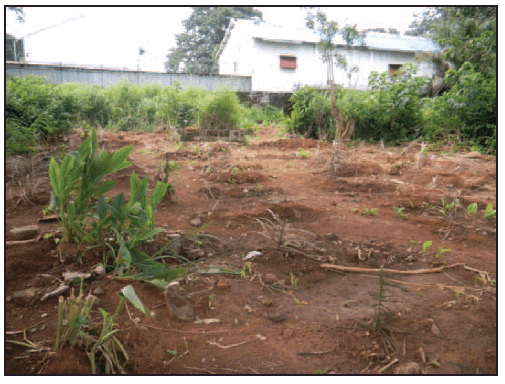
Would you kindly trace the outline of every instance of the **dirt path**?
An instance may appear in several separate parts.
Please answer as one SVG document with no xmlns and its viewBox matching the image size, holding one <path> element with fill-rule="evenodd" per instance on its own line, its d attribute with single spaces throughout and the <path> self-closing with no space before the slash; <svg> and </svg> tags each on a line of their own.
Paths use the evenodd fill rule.
<svg viewBox="0 0 505 384">
<path fill-rule="evenodd" d="M 114 176 L 119 182 L 111 194 L 129 191 L 129 176 L 133 170 L 141 177 L 149 176 L 154 186 L 158 165 L 167 155 L 180 166 L 170 178 L 176 189 L 175 203 L 162 203 L 157 212 L 157 225 L 185 234 L 199 230 L 189 222 L 199 217 L 205 228 L 199 232 L 219 237 L 219 242 L 203 236 L 197 248 L 192 241 L 186 250 L 199 268 L 181 283 L 199 319 L 216 318 L 220 322 L 207 325 L 170 321 L 160 289 L 141 283 L 132 283 L 140 299 L 158 315 L 150 319 L 131 307 L 118 317 L 119 337 L 129 355 L 127 373 L 148 374 L 241 374 L 390 373 L 414 361 L 419 372 L 438 374 L 496 373 L 496 291 L 491 281 L 496 278 L 496 224 L 480 217 L 489 203 L 496 207 L 496 159 L 471 154 L 429 153 L 418 161 L 419 146 L 395 148 L 367 145 L 338 147 L 336 171 L 329 168 L 333 144 L 301 139 L 278 140 L 274 127 L 260 129 L 251 146 L 242 147 L 237 144 L 187 143 L 180 149 L 162 133 L 104 133 L 101 140 L 109 151 L 134 143 L 133 166 Z M 28 328 L 27 338 L 51 347 L 55 337 L 57 298 L 41 302 L 38 296 L 25 300 L 11 299 L 15 292 L 29 288 L 47 289 L 64 270 L 88 271 L 101 260 L 101 253 L 87 255 L 79 266 L 76 262 L 76 248 L 45 239 L 33 244 L 6 249 L 6 332 Z M 86 354 L 77 349 L 56 354 L 27 354 L 25 348 L 8 342 L 6 354 L 6 374 L 43 373 L 90 373 Z M 365 326 L 376 319 L 379 285 L 378 275 L 335 272 L 321 267 L 325 263 L 352 267 L 414 270 L 463 263 L 477 272 L 460 267 L 425 275 L 387 275 L 385 303 L 390 311 L 382 322 L 382 335 Z M 312 232 L 304 235 L 306 255 L 274 250 L 266 238 L 256 233 L 263 230 L 256 219 L 273 218 L 269 210 L 296 229 Z M 86 290 L 99 290 L 100 307 L 113 313 L 118 303 L 117 292 L 128 283 L 105 276 L 87 283 Z M 33 206 L 20 205 L 6 216 L 6 229 L 37 223 L 45 203 Z M 480 212 L 471 216 L 460 207 L 453 213 L 440 199 L 450 202 L 457 198 L 464 207 L 477 202 Z M 206 274 L 201 271 L 220 266 L 243 274 Z M 247 264 L 242 258 L 254 249 L 264 253 Z M 154 252 L 169 240 L 164 235 L 149 245 Z M 55 223 L 40 223 L 41 230 L 55 230 Z M 79 142 L 74 134 L 67 145 L 75 148 Z M 8 336 L 8 340 L 22 340 L 22 334 Z M 433 244 L 425 253 L 422 246 L 427 240 Z M 175 358 L 167 352 L 177 350 Z"/>
</svg>

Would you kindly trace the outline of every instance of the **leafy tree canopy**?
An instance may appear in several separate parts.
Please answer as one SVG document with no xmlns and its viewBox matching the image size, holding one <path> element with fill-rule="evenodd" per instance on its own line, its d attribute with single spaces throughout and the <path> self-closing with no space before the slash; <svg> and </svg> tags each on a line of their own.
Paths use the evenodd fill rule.
<svg viewBox="0 0 505 384">
<path fill-rule="evenodd" d="M 405 35 L 421 36 L 426 35 L 428 36 L 431 35 L 432 29 L 431 29 L 435 21 L 446 18 L 445 8 L 441 7 L 429 7 L 424 10 L 422 14 L 416 14 L 413 16 L 417 19 L 410 24 L 409 30 L 405 32 Z"/>
<path fill-rule="evenodd" d="M 185 66 L 185 72 L 200 74 L 218 74 L 218 63 L 215 57 L 227 29 L 232 18 L 243 19 L 248 19 L 256 17 L 262 19 L 262 12 L 256 10 L 251 7 L 193 7 L 193 12 L 189 18 L 182 22 L 187 31 L 176 36 L 178 46 L 169 53 L 166 65 L 167 71 L 178 71 L 181 63 Z"/>
<path fill-rule="evenodd" d="M 23 7 L 17 7 L 11 6 L 6 8 L 9 10 L 15 12 L 17 17 L 18 21 L 23 22 L 24 22 L 24 18 L 25 16 Z"/>
<path fill-rule="evenodd" d="M 480 72 L 490 74 L 496 72 L 497 30 L 497 7 L 447 7 L 442 11 L 444 16 L 434 21 L 431 27 L 431 33 L 433 37 L 441 45 L 446 48 L 444 52 L 444 59 L 451 61 L 459 68 L 466 62 L 473 64 L 474 68 Z"/>
</svg>

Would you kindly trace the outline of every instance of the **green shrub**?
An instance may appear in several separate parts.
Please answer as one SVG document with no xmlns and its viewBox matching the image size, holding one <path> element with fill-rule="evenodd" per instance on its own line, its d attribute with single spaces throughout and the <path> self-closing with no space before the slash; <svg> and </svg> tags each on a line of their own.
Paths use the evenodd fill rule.
<svg viewBox="0 0 505 384">
<path fill-rule="evenodd" d="M 467 62 L 458 71 L 450 70 L 446 73 L 445 82 L 452 89 L 439 97 L 433 99 L 424 111 L 423 135 L 428 139 L 434 140 L 453 134 L 457 135 L 460 140 L 492 154 L 496 154 L 497 105 L 496 100 L 496 74 L 487 75 L 475 71 L 471 64 Z"/>
<path fill-rule="evenodd" d="M 240 128 L 241 116 L 243 109 L 235 92 L 225 89 L 220 89 L 208 95 L 203 101 L 200 118 L 200 127 L 208 129 L 236 129 Z"/>
<path fill-rule="evenodd" d="M 333 137 L 335 130 L 331 115 L 330 100 L 323 92 L 314 87 L 306 86 L 294 92 L 290 99 L 293 104 L 293 110 L 290 117 L 285 120 L 287 132 L 302 134 L 308 137 L 317 138 L 326 133 Z"/>
</svg>

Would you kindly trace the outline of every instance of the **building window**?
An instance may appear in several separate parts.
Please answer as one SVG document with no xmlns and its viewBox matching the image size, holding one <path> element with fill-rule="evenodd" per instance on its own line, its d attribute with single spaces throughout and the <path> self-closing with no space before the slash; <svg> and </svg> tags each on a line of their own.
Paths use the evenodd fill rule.
<svg viewBox="0 0 505 384">
<path fill-rule="evenodd" d="M 403 64 L 389 64 L 389 71 L 391 75 L 396 76 L 398 71 L 402 65 Z"/>
<path fill-rule="evenodd" d="M 238 64 L 237 62 L 233 62 L 233 67 L 234 73 L 237 73 L 238 68 Z"/>
<path fill-rule="evenodd" d="M 297 58 L 294 56 L 280 56 L 280 68 L 283 69 L 297 69 Z"/>
</svg>

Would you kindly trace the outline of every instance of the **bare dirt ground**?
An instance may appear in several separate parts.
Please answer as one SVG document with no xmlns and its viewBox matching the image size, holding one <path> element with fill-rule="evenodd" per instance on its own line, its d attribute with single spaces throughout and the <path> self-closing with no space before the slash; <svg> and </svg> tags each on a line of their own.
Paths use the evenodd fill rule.
<svg viewBox="0 0 505 384">
<path fill-rule="evenodd" d="M 145 248 L 155 253 L 178 231 L 183 234 L 180 254 L 193 262 L 189 275 L 180 283 L 196 311 L 197 319 L 219 319 L 218 323 L 204 324 L 170 319 L 161 290 L 145 283 L 111 279 L 111 274 L 85 281 L 85 291 L 99 292 L 99 306 L 113 314 L 119 302 L 118 290 L 131 283 L 143 303 L 156 314 L 156 318 L 146 317 L 130 305 L 118 317 L 119 338 L 130 356 L 125 368 L 129 374 L 239 374 L 392 373 L 410 363 L 417 363 L 418 372 L 433 374 L 497 374 L 497 313 L 496 290 L 491 281 L 496 278 L 496 221 L 481 219 L 484 208 L 491 203 L 496 208 L 496 159 L 475 154 L 432 152 L 418 159 L 420 144 L 397 149 L 375 145 L 340 145 L 335 159 L 332 144 L 305 139 L 278 139 L 272 127 L 261 128 L 251 146 L 226 143 L 186 143 L 179 149 L 161 133 L 104 133 L 100 141 L 109 151 L 134 143 L 133 166 L 113 176 L 118 182 L 111 195 L 124 191 L 128 198 L 130 172 L 149 176 L 154 187 L 158 164 L 167 157 L 181 166 L 170 176 L 176 190 L 175 203 L 163 202 L 156 211 L 157 225 L 168 230 Z M 41 293 L 55 285 L 64 271 L 89 271 L 102 260 L 101 252 L 88 252 L 79 265 L 75 245 L 45 240 L 6 248 L 6 299 L 5 309 L 7 340 L 23 341 L 22 329 L 30 341 L 46 347 L 54 346 L 57 322 L 57 297 L 41 302 Z M 25 347 L 6 342 L 5 374 L 90 374 L 90 362 L 82 349 L 66 349 L 56 354 L 49 352 L 29 353 Z M 37 223 L 42 231 L 56 230 L 57 223 L 38 223 L 49 200 L 45 193 L 31 205 L 6 201 L 6 229 Z M 311 232 L 297 232 L 295 251 L 277 250 L 271 241 L 256 232 L 264 231 L 257 219 L 274 219 L 272 213 L 295 229 Z M 426 274 L 386 274 L 386 298 L 384 304 L 391 310 L 375 329 L 380 277 L 370 269 L 384 268 L 409 272 L 457 264 L 461 265 Z M 461 209 L 443 214 L 442 198 L 451 203 L 457 197 L 464 207 L 477 202 L 480 212 L 471 216 Z M 34 297 L 23 300 L 12 298 L 15 292 L 34 287 Z M 363 268 L 359 273 L 339 272 L 323 265 Z M 79 145 L 78 134 L 72 134 L 65 147 L 72 150 Z M 251 251 L 263 252 L 247 265 L 244 256 Z M 219 267 L 244 273 L 211 273 Z M 424 253 L 422 243 L 431 240 L 434 244 Z M 199 217 L 203 230 L 189 223 Z M 16 190 L 8 191 L 7 196 L 16 196 Z M 393 207 L 406 209 L 397 214 Z M 214 235 L 194 237 L 187 234 Z M 178 351 L 175 357 L 166 351 Z"/>
</svg>

